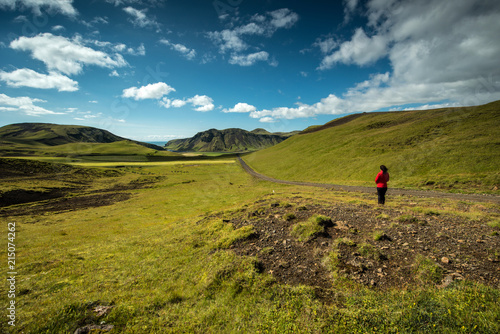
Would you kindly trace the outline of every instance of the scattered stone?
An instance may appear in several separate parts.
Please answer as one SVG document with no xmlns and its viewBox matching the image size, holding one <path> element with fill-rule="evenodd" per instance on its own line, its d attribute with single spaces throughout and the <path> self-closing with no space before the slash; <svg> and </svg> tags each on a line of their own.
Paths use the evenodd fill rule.
<svg viewBox="0 0 500 334">
<path fill-rule="evenodd" d="M 114 325 L 107 324 L 105 325 L 87 325 L 83 327 L 78 328 L 74 333 L 75 334 L 87 334 L 99 331 L 111 331 L 114 327 Z"/>
<path fill-rule="evenodd" d="M 480 239 L 477 239 L 476 242 L 479 243 L 485 243 L 485 241 Z"/>
<path fill-rule="evenodd" d="M 114 306 L 98 306 L 96 307 L 92 310 L 96 313 L 97 317 L 100 317 L 108 313 L 113 307 Z"/>
<path fill-rule="evenodd" d="M 450 262 L 449 258 L 445 257 L 442 257 L 441 260 L 441 262 L 445 264 L 449 264 Z"/>
<path fill-rule="evenodd" d="M 409 242 L 408 244 L 407 242 L 402 245 L 404 247 L 408 247 L 409 246 Z"/>
<path fill-rule="evenodd" d="M 454 279 L 452 275 L 447 275 L 443 280 L 441 284 L 436 287 L 443 289 L 447 287 L 452 283 Z"/>
</svg>

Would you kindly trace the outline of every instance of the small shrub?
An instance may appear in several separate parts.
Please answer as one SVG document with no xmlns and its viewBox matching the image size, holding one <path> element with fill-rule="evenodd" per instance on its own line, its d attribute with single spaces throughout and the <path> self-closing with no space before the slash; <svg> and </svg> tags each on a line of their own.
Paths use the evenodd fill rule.
<svg viewBox="0 0 500 334">
<path fill-rule="evenodd" d="M 376 231 L 373 233 L 373 237 L 374 241 L 378 241 L 389 240 L 389 241 L 391 240 L 389 236 L 383 231 Z"/>
<path fill-rule="evenodd" d="M 287 221 L 292 221 L 290 220 L 296 219 L 296 215 L 293 213 L 286 213 L 283 217 L 283 219 Z"/>
<path fill-rule="evenodd" d="M 418 218 L 415 217 L 411 215 L 403 215 L 398 218 L 399 223 L 400 222 L 405 223 L 417 223 L 419 221 Z"/>
<path fill-rule="evenodd" d="M 487 225 L 493 228 L 499 228 L 500 230 L 500 219 L 496 219 L 496 220 L 491 221 L 487 223 Z"/>
<path fill-rule="evenodd" d="M 380 214 L 374 218 L 378 219 L 385 220 L 386 220 L 390 218 L 389 215 L 385 214 L 386 213 L 382 213 Z"/>
<path fill-rule="evenodd" d="M 337 274 L 338 270 L 338 266 L 340 262 L 340 259 L 341 255 L 337 252 L 334 251 L 330 252 L 323 258 L 322 263 L 334 276 Z"/>
<path fill-rule="evenodd" d="M 247 225 L 249 226 L 244 226 L 238 229 L 233 229 L 223 234 L 216 244 L 216 248 L 228 248 L 234 243 L 239 240 L 244 240 L 250 238 L 256 234 L 252 225 Z"/>
<path fill-rule="evenodd" d="M 439 216 L 440 214 L 441 213 L 435 210 L 429 209 L 427 210 L 425 210 L 425 215 L 432 216 Z"/>
<path fill-rule="evenodd" d="M 421 281 L 422 284 L 426 284 L 431 283 L 438 284 L 442 281 L 444 273 L 444 269 L 437 264 L 432 260 L 422 255 L 418 255 L 415 260 L 415 268 L 416 266 L 415 272 L 416 278 Z"/>
<path fill-rule="evenodd" d="M 386 259 L 386 256 L 379 251 L 376 247 L 370 244 L 366 243 L 363 243 L 358 246 L 358 250 L 360 254 L 364 257 L 375 260 L 382 260 Z"/>
<path fill-rule="evenodd" d="M 355 247 L 356 245 L 356 243 L 350 239 L 348 238 L 339 238 L 335 240 L 334 243 L 337 246 L 344 245 L 352 247 Z"/>
<path fill-rule="evenodd" d="M 296 237 L 300 241 L 306 241 L 314 238 L 325 231 L 325 225 L 328 220 L 331 222 L 331 219 L 323 216 L 317 215 L 313 215 L 308 221 L 304 222 L 300 222 L 293 226 L 291 234 Z"/>
</svg>

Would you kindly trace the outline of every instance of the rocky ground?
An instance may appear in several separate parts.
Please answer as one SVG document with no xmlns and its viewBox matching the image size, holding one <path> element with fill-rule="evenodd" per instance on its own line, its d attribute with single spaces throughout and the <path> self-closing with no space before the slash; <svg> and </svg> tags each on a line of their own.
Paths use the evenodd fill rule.
<svg viewBox="0 0 500 334">
<path fill-rule="evenodd" d="M 292 285 L 303 284 L 325 289 L 331 287 L 334 280 L 345 279 L 382 289 L 432 283 L 444 288 L 455 280 L 471 280 L 500 288 L 500 237 L 495 229 L 484 222 L 474 221 L 455 215 L 444 215 L 430 211 L 425 214 L 404 214 L 398 209 L 382 207 L 374 208 L 368 205 L 339 203 L 330 205 L 310 204 L 298 196 L 285 203 L 270 200 L 259 203 L 250 209 L 244 209 L 242 214 L 226 221 L 238 228 L 251 224 L 256 232 L 250 239 L 237 241 L 231 248 L 238 254 L 257 257 L 265 271 L 273 275 L 278 282 Z M 294 225 L 317 214 L 329 217 L 332 221 L 323 231 L 302 242 L 290 234 Z M 498 215 L 498 209 L 488 209 L 484 206 L 484 210 L 494 210 Z"/>
</svg>

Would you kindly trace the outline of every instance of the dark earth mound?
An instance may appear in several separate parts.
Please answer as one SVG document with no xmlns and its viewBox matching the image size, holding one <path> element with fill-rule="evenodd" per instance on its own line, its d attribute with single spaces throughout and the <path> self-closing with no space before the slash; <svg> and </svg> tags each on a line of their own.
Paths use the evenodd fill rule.
<svg viewBox="0 0 500 334">
<path fill-rule="evenodd" d="M 335 280 L 345 279 L 381 289 L 411 286 L 417 284 L 433 284 L 444 287 L 456 279 L 467 279 L 496 287 L 500 287 L 500 236 L 484 222 L 473 221 L 457 216 L 442 216 L 436 213 L 404 215 L 398 209 L 374 208 L 369 206 L 343 203 L 328 205 L 312 204 L 297 197 L 284 204 L 265 201 L 250 209 L 244 209 L 241 215 L 228 220 L 236 229 L 251 224 L 256 232 L 251 239 L 237 241 L 231 248 L 239 255 L 256 256 L 266 272 L 272 274 L 279 283 L 295 285 L 302 284 L 317 287 L 321 290 L 331 288 Z M 318 214 L 331 218 L 333 226 L 325 227 L 324 232 L 304 242 L 299 241 L 291 235 L 292 226 Z"/>
</svg>

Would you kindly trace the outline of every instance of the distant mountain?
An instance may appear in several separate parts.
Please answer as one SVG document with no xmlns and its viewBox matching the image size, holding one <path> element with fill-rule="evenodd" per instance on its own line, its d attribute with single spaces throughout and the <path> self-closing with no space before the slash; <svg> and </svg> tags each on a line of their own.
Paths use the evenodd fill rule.
<svg viewBox="0 0 500 334">
<path fill-rule="evenodd" d="M 170 140 L 165 146 L 166 149 L 176 151 L 216 152 L 238 152 L 253 151 L 269 147 L 277 144 L 299 132 L 281 133 L 271 133 L 261 128 L 250 131 L 237 128 L 232 128 L 223 130 L 212 129 L 197 133 L 194 137 L 183 139 Z"/>
<path fill-rule="evenodd" d="M 161 146 L 129 140 L 125 138 L 115 135 L 108 131 L 92 127 L 72 125 L 61 125 L 46 123 L 19 123 L 5 126 L 0 128 L 0 142 L 4 142 L 28 145 L 41 145 L 54 146 L 75 143 L 112 143 L 120 141 L 128 141 L 149 148 L 157 150 L 164 150 Z"/>
</svg>

